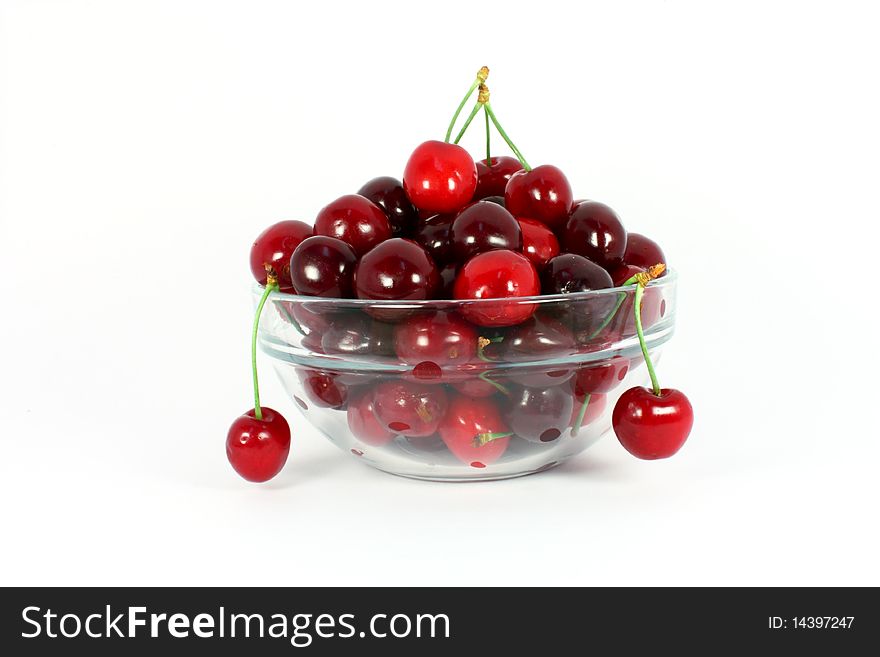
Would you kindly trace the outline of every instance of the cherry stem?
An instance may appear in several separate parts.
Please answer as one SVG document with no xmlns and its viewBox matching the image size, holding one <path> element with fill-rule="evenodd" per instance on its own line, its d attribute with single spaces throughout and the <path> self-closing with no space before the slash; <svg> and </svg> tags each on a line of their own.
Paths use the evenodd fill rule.
<svg viewBox="0 0 880 657">
<path fill-rule="evenodd" d="M 481 433 L 474 437 L 473 443 L 475 447 L 480 447 L 484 446 L 488 443 L 499 439 L 509 437 L 515 435 L 511 432 L 500 432 L 496 433 Z"/>
<path fill-rule="evenodd" d="M 494 362 L 493 360 L 485 356 L 484 349 L 489 345 L 495 343 L 499 343 L 503 341 L 504 337 L 500 336 L 490 339 L 480 336 L 477 342 L 478 346 L 477 353 L 478 357 L 485 362 Z"/>
<path fill-rule="evenodd" d="M 484 111 L 485 123 L 486 145 L 486 152 L 487 166 L 492 167 L 490 141 L 490 120 L 488 112 Z"/>
<path fill-rule="evenodd" d="M 276 301 L 274 304 L 277 309 L 283 314 L 288 321 L 295 329 L 301 336 L 306 336 L 306 334 L 299 323 L 294 317 L 287 309 L 283 302 Z"/>
<path fill-rule="evenodd" d="M 254 394 L 254 399 L 255 403 L 254 408 L 255 419 L 262 420 L 262 412 L 260 402 L 257 367 L 257 339 L 260 320 L 263 308 L 270 294 L 279 288 L 277 282 L 274 278 L 270 277 L 267 281 L 265 289 L 256 310 L 252 331 L 251 346 L 251 354 Z"/>
<path fill-rule="evenodd" d="M 519 150 L 506 133 L 500 124 L 489 102 L 484 103 L 485 111 L 486 111 L 493 124 L 507 144 L 511 149 L 526 171 L 531 171 L 531 168 Z"/>
<path fill-rule="evenodd" d="M 582 425 L 589 403 L 591 399 L 591 394 L 586 394 L 585 398 L 575 422 L 570 434 L 575 437 Z"/>
<path fill-rule="evenodd" d="M 491 373 L 487 371 L 480 374 L 478 378 L 493 386 L 495 388 L 500 392 L 506 396 L 510 396 L 510 391 L 502 384 L 494 380 L 488 375 Z"/>
<path fill-rule="evenodd" d="M 445 138 L 445 142 L 449 143 L 453 129 L 458 118 L 465 105 L 473 93 L 480 85 L 484 83 L 488 76 L 489 71 L 488 67 L 483 66 L 478 72 L 474 81 L 465 95 L 462 99 L 456 110 L 448 127 Z"/>
<path fill-rule="evenodd" d="M 616 305 L 603 321 L 601 325 L 588 337 L 588 341 L 594 339 L 607 327 L 616 315 L 624 301 L 626 297 L 626 292 L 618 293 Z M 659 263 L 648 269 L 645 273 L 647 277 L 645 280 L 646 283 L 660 276 L 666 269 L 665 264 Z M 625 287 L 639 282 L 640 278 L 644 278 L 643 274 L 639 273 L 632 276 L 625 281 L 620 287 Z"/>
<path fill-rule="evenodd" d="M 644 336 L 641 318 L 641 307 L 645 286 L 640 282 L 635 293 L 635 323 L 640 345 L 650 377 L 654 394 L 660 397 L 661 393 L 661 389 L 654 369 L 653 364 L 648 352 Z"/>
<path fill-rule="evenodd" d="M 482 105 L 478 102 L 476 103 L 458 134 L 453 143 L 458 144 L 478 112 L 481 108 Z"/>
</svg>

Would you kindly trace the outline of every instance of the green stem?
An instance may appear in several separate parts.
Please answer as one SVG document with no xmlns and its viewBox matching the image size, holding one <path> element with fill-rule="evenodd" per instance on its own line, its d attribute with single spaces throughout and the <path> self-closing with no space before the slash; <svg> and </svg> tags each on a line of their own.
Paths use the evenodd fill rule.
<svg viewBox="0 0 880 657">
<path fill-rule="evenodd" d="M 651 359 L 648 352 L 644 337 L 641 318 L 641 305 L 644 292 L 644 288 L 641 284 L 636 288 L 635 299 L 635 323 L 640 345 L 650 377 L 654 394 L 660 397 L 661 389 Z"/>
<path fill-rule="evenodd" d="M 276 301 L 274 304 L 277 309 L 282 313 L 287 320 L 295 329 L 300 335 L 304 336 L 308 335 L 304 331 L 299 323 L 287 308 L 283 302 Z"/>
<path fill-rule="evenodd" d="M 626 297 L 625 291 L 618 294 L 616 304 L 612 311 L 608 314 L 599 327 L 589 336 L 588 340 L 591 340 L 598 336 L 610 323 L 616 315 L 623 303 Z M 637 282 L 636 276 L 632 276 L 623 283 L 620 287 L 625 287 L 633 284 Z"/>
<path fill-rule="evenodd" d="M 490 120 L 489 115 L 487 110 L 486 112 L 484 106 L 485 127 L 486 141 L 486 160 L 487 166 L 492 167 L 490 141 Z"/>
<path fill-rule="evenodd" d="M 478 78 L 473 83 L 466 94 L 463 98 L 456 110 L 448 127 L 445 139 L 446 144 L 450 141 L 451 135 L 455 124 L 463 108 L 481 82 L 482 81 Z"/>
<path fill-rule="evenodd" d="M 489 117 L 501 136 L 514 153 L 526 171 L 530 171 L 531 168 L 519 150 L 506 133 L 498 121 L 496 116 L 488 101 L 485 105 L 485 109 Z"/>
<path fill-rule="evenodd" d="M 271 292 L 278 289 L 278 283 L 268 282 L 256 310 L 252 331 L 251 346 L 251 355 L 255 404 L 254 409 L 255 418 L 262 421 L 262 414 L 260 402 L 257 369 L 257 339 L 260 320 L 263 308 Z"/>
<path fill-rule="evenodd" d="M 490 373 L 487 371 L 480 374 L 478 378 L 495 387 L 498 391 L 507 396 L 510 396 L 510 391 L 502 384 L 492 379 L 489 375 Z"/>
<path fill-rule="evenodd" d="M 576 436 L 582 424 L 591 398 L 591 394 L 586 394 L 585 398 L 575 422 L 572 428 L 571 433 L 572 436 Z"/>
<path fill-rule="evenodd" d="M 480 103 L 476 103 L 458 134 L 453 143 L 458 144 L 478 112 L 480 111 L 481 105 Z"/>
<path fill-rule="evenodd" d="M 508 437 L 515 435 L 511 432 L 499 432 L 495 433 L 482 433 L 474 437 L 473 444 L 477 447 L 481 447 L 492 441 Z"/>
</svg>

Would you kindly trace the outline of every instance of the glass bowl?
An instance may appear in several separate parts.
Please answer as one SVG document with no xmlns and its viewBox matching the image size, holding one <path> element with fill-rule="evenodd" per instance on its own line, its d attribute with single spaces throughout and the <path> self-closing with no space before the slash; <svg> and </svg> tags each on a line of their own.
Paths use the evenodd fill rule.
<svg viewBox="0 0 880 657">
<path fill-rule="evenodd" d="M 258 338 L 262 351 L 268 355 L 293 403 L 307 420 L 337 446 L 360 461 L 391 474 L 428 480 L 459 481 L 503 479 L 544 471 L 589 447 L 611 427 L 611 412 L 622 391 L 649 381 L 636 334 L 633 312 L 635 286 L 590 292 L 500 300 L 378 301 L 322 298 L 273 293 L 264 307 Z M 674 331 L 676 274 L 672 271 L 650 283 L 644 294 L 642 314 L 646 343 L 654 360 Z M 255 306 L 264 289 L 256 285 L 253 292 Z"/>
</svg>

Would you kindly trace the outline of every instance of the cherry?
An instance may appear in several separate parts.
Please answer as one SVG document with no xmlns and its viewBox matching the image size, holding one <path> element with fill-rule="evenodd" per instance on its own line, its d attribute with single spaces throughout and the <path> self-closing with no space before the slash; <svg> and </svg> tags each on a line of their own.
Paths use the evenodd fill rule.
<svg viewBox="0 0 880 657">
<path fill-rule="evenodd" d="M 441 368 L 468 364 L 476 357 L 478 336 L 476 329 L 470 324 L 453 312 L 438 312 L 428 314 L 414 315 L 394 327 L 394 344 L 397 355 L 404 363 L 415 365 L 430 363 Z"/>
<path fill-rule="evenodd" d="M 516 435 L 530 442 L 543 443 L 555 441 L 570 426 L 573 404 L 573 397 L 569 392 L 560 387 L 537 388 L 521 387 L 512 394 L 505 411 L 505 418 Z"/>
<path fill-rule="evenodd" d="M 573 199 L 572 191 L 569 182 L 560 169 L 551 165 L 541 165 L 529 171 L 522 170 L 512 175 L 505 190 L 506 207 L 516 217 L 526 217 L 541 221 L 553 230 L 562 230 L 568 218 Z"/>
<path fill-rule="evenodd" d="M 554 233 L 543 223 L 536 220 L 525 218 L 518 218 L 523 237 L 523 252 L 533 263 L 538 271 L 542 270 L 550 259 L 558 255 L 560 250 L 559 243 Z"/>
<path fill-rule="evenodd" d="M 227 432 L 226 447 L 227 458 L 234 469 L 241 477 L 252 482 L 265 482 L 277 475 L 286 463 L 290 449 L 291 435 L 289 425 L 281 414 L 266 406 L 260 407 L 261 419 L 257 419 L 255 408 L 236 418 Z"/>
<path fill-rule="evenodd" d="M 359 188 L 358 194 L 370 200 L 384 211 L 391 226 L 393 236 L 403 236 L 408 234 L 415 226 L 418 220 L 418 212 L 409 200 L 400 181 L 393 177 L 386 176 L 374 178 Z"/>
<path fill-rule="evenodd" d="M 482 199 L 481 200 L 499 205 L 506 208 L 505 202 L 503 196 L 497 195 L 499 196 L 489 196 Z"/>
<path fill-rule="evenodd" d="M 302 295 L 344 298 L 353 296 L 353 278 L 358 257 L 347 243 L 335 238 L 324 236 L 314 236 L 308 238 L 298 245 L 292 255 L 290 265 L 291 279 L 296 290 Z"/>
<path fill-rule="evenodd" d="M 571 214 L 565 226 L 563 238 L 563 246 L 567 251 L 581 255 L 604 267 L 609 268 L 622 260 L 626 248 L 627 234 L 617 214 L 607 205 L 593 201 L 587 201 L 580 204 Z"/>
<path fill-rule="evenodd" d="M 572 388 L 575 395 L 582 397 L 586 394 L 601 393 L 606 393 L 616 388 L 625 377 L 628 372 L 630 364 L 629 359 L 621 356 L 615 356 L 606 360 L 584 366 L 576 372 Z"/>
<path fill-rule="evenodd" d="M 392 233 L 391 225 L 385 212 L 378 206 L 363 196 L 352 194 L 343 196 L 324 207 L 318 214 L 315 224 L 315 234 L 336 238 L 348 243 L 358 256 L 362 256 L 375 246 L 391 237 Z"/>
<path fill-rule="evenodd" d="M 535 303 L 517 303 L 516 298 L 536 295 L 541 291 L 537 272 L 531 262 L 522 254 L 507 250 L 493 250 L 476 255 L 463 266 L 456 277 L 453 290 L 455 299 L 506 299 L 497 303 L 486 303 L 464 304 L 460 311 L 465 318 L 478 325 L 491 327 L 510 326 L 524 321 L 534 313 Z"/>
<path fill-rule="evenodd" d="M 693 409 L 687 397 L 677 389 L 661 388 L 659 395 L 649 388 L 637 386 L 624 392 L 615 406 L 612 416 L 612 424 L 619 441 L 630 453 L 638 458 L 649 460 L 667 458 L 678 452 L 688 437 L 693 425 Z"/>
<path fill-rule="evenodd" d="M 504 249 L 521 252 L 523 245 L 523 233 L 517 220 L 505 208 L 493 203 L 481 201 L 471 205 L 459 213 L 452 224 L 449 234 L 454 257 L 460 262 L 464 262 L 476 254 L 496 249 Z"/>
<path fill-rule="evenodd" d="M 437 429 L 446 412 L 448 401 L 443 386 L 434 386 L 410 381 L 392 380 L 378 384 L 373 393 L 373 407 L 375 415 L 380 424 L 389 431 L 409 437 L 426 437 L 432 435 Z"/>
<path fill-rule="evenodd" d="M 425 249 L 411 239 L 393 238 L 384 242 L 362 257 L 355 270 L 355 286 L 358 297 L 362 299 L 420 300 L 432 298 L 439 285 L 439 276 L 435 263 Z"/>
<path fill-rule="evenodd" d="M 457 263 L 451 262 L 443 265 L 439 267 L 440 286 L 436 295 L 438 299 L 452 299 L 454 283 L 459 268 Z"/>
<path fill-rule="evenodd" d="M 611 288 L 613 284 L 611 277 L 603 268 L 584 257 L 573 253 L 565 253 L 552 258 L 547 264 L 542 274 L 542 292 L 547 295 L 558 294 L 565 294 Z"/>
<path fill-rule="evenodd" d="M 645 272 L 647 269 L 634 265 L 620 262 L 610 268 L 608 272 L 612 279 L 614 287 L 620 287 L 635 274 Z"/>
<path fill-rule="evenodd" d="M 627 237 L 626 248 L 623 255 L 623 259 L 628 265 L 632 265 L 646 269 L 659 263 L 666 263 L 665 255 L 659 245 L 652 240 L 638 233 L 628 233 Z M 665 271 L 659 275 L 664 275 Z"/>
<path fill-rule="evenodd" d="M 489 159 L 484 159 L 475 163 L 478 178 L 474 199 L 485 199 L 489 197 L 503 197 L 508 181 L 513 174 L 523 169 L 522 165 L 516 158 L 508 156 L 500 156 Z"/>
<path fill-rule="evenodd" d="M 587 395 L 578 395 L 576 393 L 573 397 L 573 407 L 571 419 L 569 425 L 572 429 L 571 435 L 576 436 L 581 428 L 587 426 L 598 419 L 602 414 L 607 405 L 607 395 L 600 393 L 591 393 L 587 401 Z M 583 407 L 586 401 L 586 408 Z"/>
<path fill-rule="evenodd" d="M 434 215 L 426 219 L 420 220 L 415 229 L 413 239 L 425 249 L 439 265 L 451 262 L 453 258 L 452 246 L 450 232 L 452 224 L 456 215 L 448 214 Z"/>
<path fill-rule="evenodd" d="M 458 392 L 466 397 L 475 398 L 484 398 L 493 396 L 500 391 L 498 386 L 493 384 L 476 374 L 452 384 L 452 387 Z"/>
<path fill-rule="evenodd" d="M 565 325 L 551 317 L 531 317 L 509 330 L 500 343 L 499 350 L 501 359 L 512 362 L 521 362 L 565 357 L 578 352 L 573 334 Z"/>
<path fill-rule="evenodd" d="M 441 438 L 452 454 L 462 462 L 476 468 L 483 468 L 495 462 L 503 455 L 509 443 L 509 428 L 502 418 L 495 403 L 489 399 L 472 399 L 456 394 L 449 402 L 449 407 L 438 429 Z"/>
<path fill-rule="evenodd" d="M 334 355 L 365 356 L 392 356 L 394 353 L 392 331 L 394 326 L 373 319 L 361 313 L 357 313 L 335 319 L 323 333 L 321 337 L 321 343 L 324 353 Z"/>
<path fill-rule="evenodd" d="M 403 178 L 403 186 L 412 204 L 421 210 L 436 213 L 446 213 L 456 211 L 466 205 L 473 197 L 477 182 L 477 171 L 473 160 L 466 150 L 458 145 L 431 140 L 419 145 L 410 156 L 405 168 Z"/>
<path fill-rule="evenodd" d="M 348 387 L 340 380 L 336 374 L 307 369 L 297 368 L 296 372 L 310 401 L 319 407 L 330 408 L 341 408 L 345 406 L 348 396 Z"/>
<path fill-rule="evenodd" d="M 381 425 L 375 416 L 373 404 L 373 393 L 371 389 L 367 389 L 350 402 L 347 409 L 347 422 L 352 433 L 360 442 L 373 446 L 384 446 L 393 440 L 395 434 Z"/>
<path fill-rule="evenodd" d="M 312 235 L 312 227 L 301 221 L 293 220 L 279 222 L 267 228 L 255 240 L 250 251 L 250 266 L 252 274 L 259 284 L 265 286 L 267 281 L 267 265 L 276 275 L 279 287 L 284 291 L 293 291 L 293 285 L 291 281 L 289 264 L 292 253 L 301 242 Z"/>
</svg>

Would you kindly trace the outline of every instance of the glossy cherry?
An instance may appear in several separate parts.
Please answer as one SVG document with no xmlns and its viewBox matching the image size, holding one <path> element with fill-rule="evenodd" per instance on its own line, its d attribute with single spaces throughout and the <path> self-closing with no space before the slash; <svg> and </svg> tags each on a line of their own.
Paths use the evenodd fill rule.
<svg viewBox="0 0 880 657">
<path fill-rule="evenodd" d="M 321 343 L 323 352 L 330 355 L 369 356 L 387 357 L 394 355 L 393 336 L 393 325 L 375 320 L 364 314 L 358 312 L 335 318 L 321 335 Z"/>
<path fill-rule="evenodd" d="M 456 215 L 452 214 L 438 214 L 419 221 L 413 233 L 413 239 L 425 249 L 439 266 L 454 261 L 450 232 L 451 227 Z"/>
<path fill-rule="evenodd" d="M 554 230 L 560 230 L 564 227 L 569 215 L 573 199 L 571 187 L 567 179 L 560 169 L 551 165 L 541 165 L 529 171 L 522 170 L 512 175 L 509 180 L 505 192 L 506 207 L 514 216 L 531 218 L 542 222 Z"/>
<path fill-rule="evenodd" d="M 438 429 L 441 438 L 448 448 L 461 462 L 476 468 L 483 468 L 497 461 L 507 449 L 510 439 L 502 434 L 509 434 L 510 430 L 492 399 L 472 399 L 457 394 L 450 399 L 448 409 Z"/>
<path fill-rule="evenodd" d="M 349 404 L 347 410 L 347 423 L 353 435 L 362 443 L 373 446 L 384 446 L 393 440 L 395 433 L 389 430 L 379 422 L 374 413 L 373 400 L 373 391 L 371 388 L 359 393 Z"/>
<path fill-rule="evenodd" d="M 527 218 L 519 218 L 518 220 L 523 236 L 523 252 L 532 262 L 540 273 L 549 260 L 559 254 L 560 246 L 556 236 L 543 222 Z"/>
<path fill-rule="evenodd" d="M 291 291 L 293 287 L 290 275 L 290 258 L 296 247 L 305 239 L 313 234 L 313 228 L 302 221 L 294 220 L 277 222 L 265 230 L 255 240 L 250 251 L 250 268 L 254 277 L 260 285 L 266 285 L 267 279 L 267 266 L 271 267 L 271 271 L 275 273 L 279 287 L 283 291 Z"/>
<path fill-rule="evenodd" d="M 358 298 L 365 299 L 419 300 L 432 298 L 439 285 L 439 276 L 435 263 L 423 247 L 411 240 L 400 238 L 392 238 L 379 245 L 363 257 L 358 264 L 355 273 L 355 287 Z"/>
<path fill-rule="evenodd" d="M 572 212 L 565 226 L 562 243 L 565 250 L 583 256 L 608 269 L 623 259 L 627 242 L 627 234 L 618 216 L 608 205 L 594 201 L 586 201 L 577 206 Z"/>
<path fill-rule="evenodd" d="M 394 327 L 394 345 L 398 358 L 405 363 L 413 365 L 428 363 L 444 368 L 465 365 L 471 362 L 476 356 L 479 335 L 475 327 L 455 313 L 442 311 L 411 316 Z"/>
<path fill-rule="evenodd" d="M 448 400 L 443 386 L 431 385 L 411 381 L 391 380 L 379 384 L 373 391 L 373 407 L 376 418 L 386 430 L 409 437 L 426 437 L 432 435 L 437 429 L 447 410 Z"/>
<path fill-rule="evenodd" d="M 666 263 L 665 255 L 659 245 L 652 240 L 638 233 L 628 233 L 627 237 L 626 248 L 623 255 L 623 259 L 625 263 L 646 269 L 659 263 Z M 664 271 L 660 276 L 666 275 Z"/>
<path fill-rule="evenodd" d="M 565 253 L 552 258 L 545 267 L 541 277 L 542 287 L 542 292 L 547 295 L 572 293 L 611 288 L 613 284 L 611 277 L 603 268 L 584 257 L 573 253 Z"/>
<path fill-rule="evenodd" d="M 403 185 L 408 197 L 414 206 L 421 210 L 433 213 L 447 213 L 456 211 L 465 206 L 472 198 L 476 189 L 477 173 L 474 161 L 465 149 L 457 145 L 436 141 L 426 141 L 415 149 L 408 161 L 404 170 Z"/>
<path fill-rule="evenodd" d="M 508 156 L 491 157 L 491 165 L 487 158 L 476 162 L 476 167 L 478 179 L 474 200 L 484 199 L 488 197 L 503 197 L 508 182 L 513 174 L 523 169 L 522 165 L 516 158 Z"/>
<path fill-rule="evenodd" d="M 550 316 L 534 316 L 507 331 L 502 340 L 487 351 L 493 359 L 510 362 L 528 362 L 558 358 L 565 358 L 577 353 L 578 349 L 573 333 L 566 325 Z M 534 387 L 558 386 L 568 381 L 574 374 L 573 368 L 560 365 L 556 367 L 538 366 L 518 370 L 513 374 L 513 378 L 518 384 Z"/>
<path fill-rule="evenodd" d="M 453 294 L 454 282 L 458 272 L 459 267 L 457 263 L 451 262 L 439 266 L 438 271 L 440 278 L 440 285 L 435 298 L 442 299 L 453 299 Z"/>
<path fill-rule="evenodd" d="M 296 372 L 303 386 L 306 395 L 311 402 L 317 406 L 327 408 L 342 408 L 346 405 L 348 397 L 348 388 L 336 374 L 301 368 L 297 368 Z M 303 402 L 298 402 L 302 406 Z"/>
<path fill-rule="evenodd" d="M 645 268 L 621 262 L 609 268 L 608 272 L 611 277 L 614 286 L 617 287 L 621 286 L 635 274 L 645 272 Z"/>
<path fill-rule="evenodd" d="M 618 386 L 628 373 L 630 365 L 630 359 L 620 356 L 614 356 L 609 359 L 586 365 L 576 371 L 572 386 L 573 393 L 577 396 L 582 397 L 586 394 L 601 393 L 609 392 Z"/>
<path fill-rule="evenodd" d="M 383 209 L 365 197 L 355 194 L 350 194 L 341 197 L 321 209 L 315 223 L 315 234 L 336 238 L 348 243 L 358 256 L 362 256 L 378 244 L 392 237 L 391 224 Z"/>
<path fill-rule="evenodd" d="M 353 297 L 353 279 L 358 257 L 347 243 L 335 238 L 324 236 L 313 236 L 305 240 L 297 246 L 292 255 L 290 265 L 291 279 L 296 290 L 302 295 L 327 297 L 348 298 Z"/>
<path fill-rule="evenodd" d="M 693 426 L 693 408 L 685 395 L 676 389 L 662 388 L 659 395 L 655 394 L 652 389 L 643 387 L 634 387 L 623 393 L 614 408 L 612 416 L 612 424 L 619 441 L 630 453 L 638 458 L 651 460 L 667 458 L 677 453 L 687 439 Z"/>
<path fill-rule="evenodd" d="M 262 419 L 257 420 L 254 408 L 240 416 L 232 423 L 227 434 L 226 445 L 227 458 L 236 472 L 246 480 L 254 482 L 265 482 L 277 475 L 286 463 L 290 449 L 291 435 L 289 425 L 280 413 L 266 406 L 261 406 Z"/>
<path fill-rule="evenodd" d="M 521 387 L 515 389 L 505 404 L 504 416 L 513 432 L 518 436 L 530 442 L 541 443 L 553 442 L 559 438 L 570 425 L 573 405 L 573 396 L 561 386 L 543 388 Z"/>
<path fill-rule="evenodd" d="M 372 179 L 358 190 L 358 194 L 370 200 L 384 211 L 390 223 L 393 236 L 406 236 L 414 229 L 418 220 L 418 212 L 407 196 L 400 181 L 392 177 L 385 176 Z"/>
<path fill-rule="evenodd" d="M 521 323 L 534 313 L 535 305 L 531 303 L 517 303 L 515 298 L 538 295 L 540 291 L 540 284 L 537 272 L 531 262 L 523 254 L 507 250 L 493 250 L 476 255 L 461 268 L 454 284 L 453 290 L 455 299 L 506 299 L 495 303 L 464 304 L 460 311 L 465 318 L 479 326 L 494 327 L 509 326 Z"/>
<path fill-rule="evenodd" d="M 476 254 L 497 249 L 506 249 L 514 251 L 521 251 L 523 246 L 523 234 L 518 221 L 504 208 L 496 204 L 484 201 L 472 204 L 460 212 L 452 223 L 449 234 L 453 256 L 460 262 L 465 262 Z"/>
</svg>

